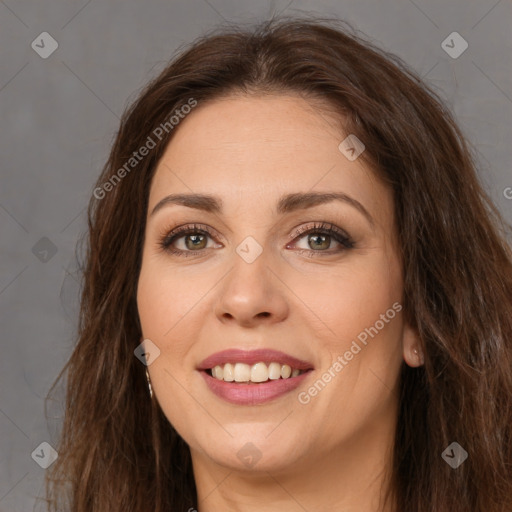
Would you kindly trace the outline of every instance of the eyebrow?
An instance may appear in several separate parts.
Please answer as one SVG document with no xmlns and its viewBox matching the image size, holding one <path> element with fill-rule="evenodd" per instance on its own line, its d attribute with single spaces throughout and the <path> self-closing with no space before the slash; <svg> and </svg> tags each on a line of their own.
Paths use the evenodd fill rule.
<svg viewBox="0 0 512 512">
<path fill-rule="evenodd" d="M 278 214 L 284 214 L 314 207 L 334 201 L 340 201 L 353 207 L 359 211 L 368 221 L 374 227 L 374 220 L 365 207 L 358 201 L 345 193 L 313 192 L 306 193 L 294 193 L 285 195 L 280 198 L 277 204 L 277 210 Z M 218 214 L 222 214 L 222 200 L 211 195 L 203 194 L 171 194 L 159 201 L 153 209 L 150 216 L 154 215 L 165 206 L 172 205 L 179 205 L 200 210 L 211 213 Z"/>
</svg>

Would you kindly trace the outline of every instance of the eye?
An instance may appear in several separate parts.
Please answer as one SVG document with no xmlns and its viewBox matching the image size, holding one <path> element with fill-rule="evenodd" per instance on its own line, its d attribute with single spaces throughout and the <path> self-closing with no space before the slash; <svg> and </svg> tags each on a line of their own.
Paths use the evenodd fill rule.
<svg viewBox="0 0 512 512">
<path fill-rule="evenodd" d="M 208 244 L 209 239 L 213 242 L 212 234 L 207 226 L 195 224 L 191 224 L 178 227 L 165 235 L 160 240 L 159 245 L 162 249 L 173 254 L 188 256 L 198 254 L 206 249 L 220 247 L 220 244 Z"/>
<path fill-rule="evenodd" d="M 327 254 L 339 253 L 354 246 L 354 243 L 346 232 L 331 223 L 320 222 L 322 223 L 314 223 L 313 226 L 307 226 L 300 228 L 295 235 L 295 239 L 303 242 L 302 246 L 297 246 L 297 242 L 293 241 L 293 247 L 305 252 L 314 253 L 328 252 Z M 331 250 L 332 246 L 338 244 L 337 249 Z M 290 244 L 286 246 L 289 248 Z"/>
</svg>

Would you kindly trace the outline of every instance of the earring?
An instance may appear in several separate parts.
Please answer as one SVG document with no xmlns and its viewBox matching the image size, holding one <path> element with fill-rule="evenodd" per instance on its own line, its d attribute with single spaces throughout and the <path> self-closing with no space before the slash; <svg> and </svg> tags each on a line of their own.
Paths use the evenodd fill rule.
<svg viewBox="0 0 512 512">
<path fill-rule="evenodd" d="M 418 349 L 414 348 L 413 351 L 415 355 L 419 358 L 421 366 L 422 365 L 424 364 L 424 358 L 423 353 L 418 351 Z"/>
<path fill-rule="evenodd" d="M 149 393 L 151 398 L 153 397 L 153 393 L 150 378 L 149 373 L 147 369 L 146 370 L 146 376 L 148 385 Z"/>
</svg>

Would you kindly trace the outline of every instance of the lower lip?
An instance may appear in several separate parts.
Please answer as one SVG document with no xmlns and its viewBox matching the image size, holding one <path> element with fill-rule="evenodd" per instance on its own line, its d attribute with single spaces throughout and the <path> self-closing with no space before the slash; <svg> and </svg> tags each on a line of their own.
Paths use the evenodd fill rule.
<svg viewBox="0 0 512 512">
<path fill-rule="evenodd" d="M 268 402 L 284 395 L 296 389 L 304 380 L 309 375 L 310 370 L 300 375 L 286 379 L 281 379 L 271 380 L 263 383 L 255 384 L 228 382 L 214 378 L 205 371 L 200 371 L 208 387 L 214 394 L 228 402 L 239 405 L 254 405 Z"/>
</svg>

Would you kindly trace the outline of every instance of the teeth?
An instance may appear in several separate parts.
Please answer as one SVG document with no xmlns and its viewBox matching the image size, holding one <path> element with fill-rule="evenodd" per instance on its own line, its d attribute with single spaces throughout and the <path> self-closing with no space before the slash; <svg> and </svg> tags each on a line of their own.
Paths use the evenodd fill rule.
<svg viewBox="0 0 512 512">
<path fill-rule="evenodd" d="M 289 378 L 292 370 L 290 366 L 285 364 L 286 365 L 282 365 L 281 370 L 281 377 L 284 379 Z"/>
<path fill-rule="evenodd" d="M 276 380 L 280 378 L 281 376 L 281 364 L 275 362 L 271 362 L 268 368 L 268 373 L 270 381 L 271 380 Z"/>
<path fill-rule="evenodd" d="M 236 363 L 234 367 L 234 374 L 235 382 L 247 382 L 250 380 L 251 374 L 251 368 L 248 364 L 240 363 Z"/>
<path fill-rule="evenodd" d="M 260 362 L 256 364 L 251 367 L 250 376 L 250 380 L 253 382 L 264 382 L 268 380 L 268 369 L 265 363 Z"/>
<path fill-rule="evenodd" d="M 230 382 L 234 381 L 234 369 L 232 364 L 227 363 L 224 367 L 223 369 L 219 366 L 216 367 L 223 371 L 223 375 L 220 377 L 216 377 L 225 380 L 226 382 Z"/>
<path fill-rule="evenodd" d="M 224 376 L 224 371 L 222 367 L 217 365 L 212 370 L 212 376 L 220 380 L 223 380 Z"/>
<path fill-rule="evenodd" d="M 278 380 L 279 378 L 286 379 L 292 377 L 296 377 L 304 372 L 298 369 L 292 369 L 289 365 L 272 362 L 268 365 L 263 362 L 259 362 L 251 366 L 244 363 L 226 363 L 224 366 L 218 365 L 211 369 L 212 376 L 219 380 L 223 380 L 227 382 L 250 383 L 260 383 L 269 380 Z"/>
</svg>

